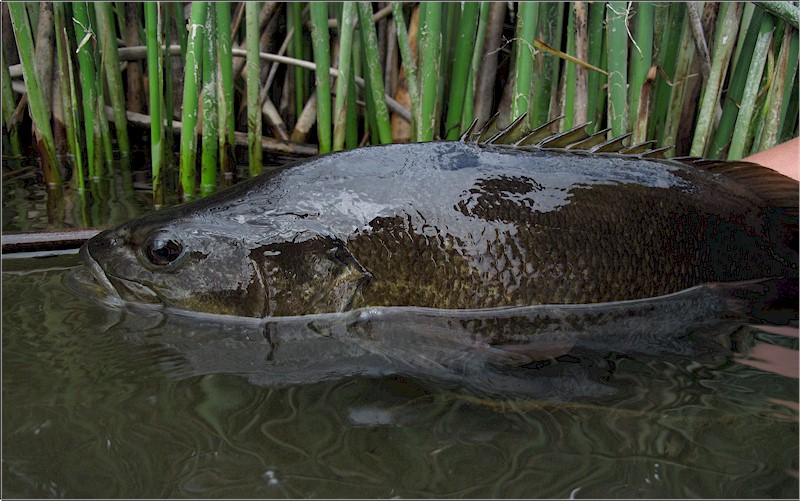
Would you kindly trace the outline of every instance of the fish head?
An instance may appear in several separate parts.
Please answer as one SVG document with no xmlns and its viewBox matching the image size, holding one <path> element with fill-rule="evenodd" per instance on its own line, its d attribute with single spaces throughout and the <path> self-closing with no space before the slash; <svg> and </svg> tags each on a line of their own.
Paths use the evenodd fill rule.
<svg viewBox="0 0 800 502">
<path fill-rule="evenodd" d="M 111 303 L 156 305 L 176 310 L 258 318 L 344 311 L 350 308 L 361 287 L 371 276 L 348 251 L 343 241 L 326 231 L 298 221 L 256 225 L 222 223 L 219 219 L 190 217 L 171 219 L 167 209 L 102 232 L 84 244 L 80 252 L 82 261 L 95 282 L 95 290 L 101 289 Z"/>
</svg>

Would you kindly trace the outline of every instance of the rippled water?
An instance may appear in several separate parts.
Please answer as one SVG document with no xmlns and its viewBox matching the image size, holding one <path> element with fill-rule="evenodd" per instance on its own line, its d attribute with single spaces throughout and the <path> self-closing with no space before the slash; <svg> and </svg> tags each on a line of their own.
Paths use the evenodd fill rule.
<svg viewBox="0 0 800 502">
<path fill-rule="evenodd" d="M 357 498 L 414 497 L 626 497 L 798 497 L 798 430 L 797 329 L 769 330 L 727 322 L 685 326 L 669 343 L 637 342 L 641 335 L 621 332 L 602 343 L 578 343 L 566 355 L 516 370 L 475 373 L 438 370 L 457 357 L 459 347 L 448 346 L 449 355 L 439 360 L 414 361 L 413 349 L 395 339 L 416 323 L 373 323 L 369 340 L 390 340 L 380 351 L 360 340 L 317 333 L 290 323 L 270 326 L 232 325 L 111 309 L 79 297 L 64 285 L 77 260 L 72 257 L 3 260 L 2 360 L 3 497 L 197 497 L 232 498 L 337 497 Z M 663 332 L 663 321 L 655 318 L 651 333 Z M 516 386 L 504 396 L 505 377 Z M 465 359 L 473 365 L 489 364 L 473 356 Z M 490 377 L 501 383 L 487 387 Z"/>
</svg>

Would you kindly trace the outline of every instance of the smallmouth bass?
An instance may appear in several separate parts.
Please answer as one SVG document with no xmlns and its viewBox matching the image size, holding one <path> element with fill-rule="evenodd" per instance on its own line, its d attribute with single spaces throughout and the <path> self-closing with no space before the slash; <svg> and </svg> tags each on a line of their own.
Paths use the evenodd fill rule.
<svg viewBox="0 0 800 502">
<path fill-rule="evenodd" d="M 548 304 L 582 304 L 651 298 L 712 282 L 741 281 L 769 277 L 797 277 L 797 182 L 752 163 L 657 158 L 658 151 L 645 146 L 626 149 L 612 142 L 584 147 L 593 136 L 548 136 L 532 145 L 510 145 L 502 132 L 491 139 L 480 133 L 474 140 L 377 146 L 319 156 L 282 167 L 200 200 L 152 213 L 101 233 L 83 245 L 80 256 L 99 287 L 114 302 L 157 305 L 184 311 L 262 318 L 345 311 L 368 306 L 413 306 L 446 309 L 474 309 Z"/>
</svg>

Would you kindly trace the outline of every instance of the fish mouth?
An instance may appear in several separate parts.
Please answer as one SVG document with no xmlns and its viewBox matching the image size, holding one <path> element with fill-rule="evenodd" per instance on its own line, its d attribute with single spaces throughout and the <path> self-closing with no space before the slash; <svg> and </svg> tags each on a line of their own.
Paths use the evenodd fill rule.
<svg viewBox="0 0 800 502">
<path fill-rule="evenodd" d="M 153 290 L 142 284 L 115 276 L 106 272 L 99 263 L 92 255 L 90 248 L 91 241 L 89 241 L 79 251 L 80 258 L 85 267 L 84 272 L 74 274 L 73 280 L 79 288 L 102 297 L 108 302 L 115 304 L 133 303 L 162 304 L 161 300 Z"/>
<path fill-rule="evenodd" d="M 79 256 L 84 266 L 83 273 L 75 273 L 74 278 L 82 287 L 100 294 L 118 303 L 122 302 L 122 298 L 112 284 L 105 272 L 89 251 L 89 241 L 80 248 Z"/>
</svg>

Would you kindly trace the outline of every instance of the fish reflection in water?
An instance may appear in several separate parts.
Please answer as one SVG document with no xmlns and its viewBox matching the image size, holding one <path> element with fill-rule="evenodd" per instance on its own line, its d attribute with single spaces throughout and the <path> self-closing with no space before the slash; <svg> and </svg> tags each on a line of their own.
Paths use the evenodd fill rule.
<svg viewBox="0 0 800 502">
<path fill-rule="evenodd" d="M 699 357 L 725 358 L 733 355 L 731 337 L 748 317 L 742 313 L 753 309 L 755 295 L 760 303 L 777 293 L 775 281 L 754 281 L 731 284 L 710 284 L 651 299 L 583 305 L 548 305 L 492 309 L 454 310 L 407 307 L 369 307 L 341 313 L 309 315 L 258 320 L 140 308 L 106 309 L 111 317 L 105 330 L 133 342 L 157 346 L 162 367 L 170 377 L 181 379 L 208 374 L 238 374 L 258 386 L 281 387 L 356 376 L 377 377 L 400 374 L 444 388 L 463 389 L 479 395 L 567 400 L 584 397 L 601 397 L 613 394 L 615 389 L 605 384 L 615 368 L 607 359 L 612 354 L 695 359 Z"/>
</svg>

